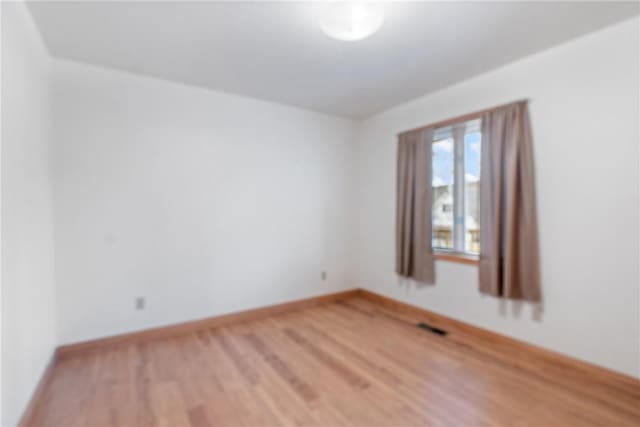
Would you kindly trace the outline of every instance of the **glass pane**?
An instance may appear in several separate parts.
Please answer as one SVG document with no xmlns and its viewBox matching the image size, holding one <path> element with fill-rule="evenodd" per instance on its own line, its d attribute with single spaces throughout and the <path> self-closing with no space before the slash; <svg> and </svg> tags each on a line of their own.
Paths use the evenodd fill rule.
<svg viewBox="0 0 640 427">
<path fill-rule="evenodd" d="M 464 143 L 465 149 L 465 231 L 465 251 L 470 252 L 479 253 L 480 249 L 479 234 L 479 192 L 480 160 L 481 134 L 479 130 L 472 130 L 465 133 Z"/>
<path fill-rule="evenodd" d="M 453 195 L 454 167 L 453 138 L 449 137 L 435 141 L 432 147 L 433 152 L 432 167 L 433 178 L 432 182 L 433 192 L 433 210 L 432 245 L 436 248 L 442 248 L 453 249 L 453 222 L 454 218 Z"/>
</svg>

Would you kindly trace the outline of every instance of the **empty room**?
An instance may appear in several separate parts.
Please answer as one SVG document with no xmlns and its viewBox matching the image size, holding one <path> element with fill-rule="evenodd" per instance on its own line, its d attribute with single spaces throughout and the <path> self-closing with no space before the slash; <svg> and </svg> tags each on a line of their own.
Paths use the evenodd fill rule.
<svg viewBox="0 0 640 427">
<path fill-rule="evenodd" d="M 1 227 L 1 373 L 0 424 L 4 427 L 85 427 L 434 426 L 477 427 L 640 426 L 640 2 L 386 1 L 1 1 Z"/>
</svg>

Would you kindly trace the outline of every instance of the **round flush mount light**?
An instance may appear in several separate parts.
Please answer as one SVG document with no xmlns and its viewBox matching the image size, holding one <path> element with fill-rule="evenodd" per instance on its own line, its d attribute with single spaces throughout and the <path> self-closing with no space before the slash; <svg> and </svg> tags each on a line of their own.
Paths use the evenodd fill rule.
<svg viewBox="0 0 640 427">
<path fill-rule="evenodd" d="M 364 1 L 334 1 L 327 5 L 319 20 L 321 28 L 327 35 L 336 39 L 347 41 L 354 41 L 363 39 L 370 36 L 378 30 L 382 25 L 384 21 L 384 12 L 379 3 L 368 2 Z"/>
</svg>

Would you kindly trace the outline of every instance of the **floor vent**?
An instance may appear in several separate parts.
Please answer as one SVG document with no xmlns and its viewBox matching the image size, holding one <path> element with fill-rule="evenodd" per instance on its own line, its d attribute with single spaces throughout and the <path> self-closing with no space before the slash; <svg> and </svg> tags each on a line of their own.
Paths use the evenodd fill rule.
<svg viewBox="0 0 640 427">
<path fill-rule="evenodd" d="M 422 322 L 421 322 L 416 325 L 420 328 L 430 332 L 441 336 L 445 336 L 447 335 L 447 331 L 432 326 Z"/>
</svg>

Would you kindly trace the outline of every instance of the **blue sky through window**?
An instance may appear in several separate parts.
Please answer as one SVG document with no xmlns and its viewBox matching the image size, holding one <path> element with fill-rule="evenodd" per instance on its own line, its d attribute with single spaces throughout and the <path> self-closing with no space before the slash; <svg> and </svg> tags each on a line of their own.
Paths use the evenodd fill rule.
<svg viewBox="0 0 640 427">
<path fill-rule="evenodd" d="M 433 153 L 433 186 L 452 185 L 454 180 L 453 158 L 453 138 L 448 138 L 434 142 L 432 147 Z M 480 132 L 469 132 L 464 136 L 465 152 L 465 174 L 468 181 L 476 181 L 479 179 L 480 167 L 480 147 L 481 137 Z"/>
<path fill-rule="evenodd" d="M 446 185 L 453 185 L 453 138 L 447 138 L 433 143 L 432 147 L 433 155 L 433 179 L 432 186 L 436 187 Z"/>
<path fill-rule="evenodd" d="M 479 132 L 470 132 L 465 135 L 465 169 L 466 181 L 478 181 L 480 172 L 480 150 L 481 136 Z"/>
</svg>

